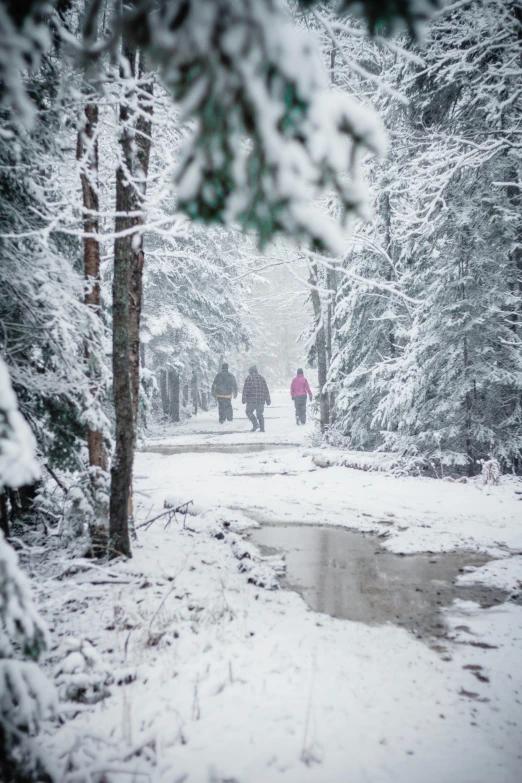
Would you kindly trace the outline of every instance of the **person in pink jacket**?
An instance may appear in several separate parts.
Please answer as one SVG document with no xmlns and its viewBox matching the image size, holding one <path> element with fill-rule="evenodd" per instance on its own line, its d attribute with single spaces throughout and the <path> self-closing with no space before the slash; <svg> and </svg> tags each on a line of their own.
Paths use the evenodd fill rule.
<svg viewBox="0 0 522 783">
<path fill-rule="evenodd" d="M 313 396 L 308 382 L 304 375 L 302 368 L 298 368 L 296 377 L 292 381 L 290 389 L 290 393 L 295 406 L 296 421 L 297 425 L 304 424 L 306 423 L 306 416 L 307 394 L 311 401 Z"/>
</svg>

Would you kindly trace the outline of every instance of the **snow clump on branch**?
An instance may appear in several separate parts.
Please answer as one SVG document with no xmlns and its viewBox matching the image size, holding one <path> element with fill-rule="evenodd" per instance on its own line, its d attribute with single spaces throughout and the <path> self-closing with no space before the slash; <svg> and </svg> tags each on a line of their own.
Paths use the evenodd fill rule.
<svg viewBox="0 0 522 783">
<path fill-rule="evenodd" d="M 357 174 L 360 151 L 384 154 L 387 140 L 376 113 L 340 92 L 330 90 L 311 36 L 300 32 L 290 23 L 279 0 L 228 0 L 222 3 L 204 0 L 186 4 L 186 14 L 174 16 L 174 7 L 166 5 L 159 14 L 148 16 L 148 53 L 161 64 L 165 81 L 187 117 L 196 117 L 195 131 L 187 144 L 177 176 L 179 207 L 194 219 L 205 222 L 236 223 L 258 235 L 261 246 L 281 232 L 319 248 L 341 253 L 344 235 L 338 224 L 320 215 L 311 205 L 314 198 L 329 189 L 338 195 L 343 215 L 367 215 L 366 194 Z"/>
<path fill-rule="evenodd" d="M 6 541 L 0 530 L 0 779 L 27 780 L 29 775 L 38 772 L 38 781 L 47 779 L 40 762 L 29 745 L 29 736 L 37 732 L 40 720 L 50 712 L 54 703 L 54 690 L 35 663 L 46 646 L 46 629 L 32 602 L 28 581 L 18 566 L 16 554 Z M 35 479 L 40 474 L 34 455 L 35 444 L 31 431 L 19 411 L 6 366 L 0 358 L 0 490 L 7 486 L 16 488 Z M 18 660 L 21 656 L 32 660 Z"/>
</svg>

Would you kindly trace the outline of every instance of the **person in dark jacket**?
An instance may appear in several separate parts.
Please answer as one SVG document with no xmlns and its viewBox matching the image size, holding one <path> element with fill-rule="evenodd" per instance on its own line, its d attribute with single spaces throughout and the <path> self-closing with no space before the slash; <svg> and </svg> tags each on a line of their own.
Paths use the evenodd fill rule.
<svg viewBox="0 0 522 783">
<path fill-rule="evenodd" d="M 232 421 L 233 417 L 232 398 L 236 398 L 237 394 L 237 383 L 234 375 L 229 372 L 227 363 L 223 363 L 221 371 L 215 377 L 212 387 L 212 392 L 218 403 L 219 423 L 222 424 L 225 420 Z"/>
<path fill-rule="evenodd" d="M 303 369 L 298 367 L 296 376 L 292 381 L 290 389 L 290 393 L 295 406 L 296 423 L 298 425 L 306 423 L 306 416 L 307 394 L 312 401 L 312 393 L 308 382 L 304 375 Z"/>
<path fill-rule="evenodd" d="M 264 407 L 265 403 L 269 406 L 271 402 L 269 391 L 265 378 L 257 372 L 257 365 L 252 365 L 249 369 L 249 374 L 245 380 L 242 395 L 242 402 L 247 405 L 245 411 L 253 426 L 251 431 L 255 432 L 258 428 L 261 432 L 265 432 L 264 423 Z"/>
</svg>

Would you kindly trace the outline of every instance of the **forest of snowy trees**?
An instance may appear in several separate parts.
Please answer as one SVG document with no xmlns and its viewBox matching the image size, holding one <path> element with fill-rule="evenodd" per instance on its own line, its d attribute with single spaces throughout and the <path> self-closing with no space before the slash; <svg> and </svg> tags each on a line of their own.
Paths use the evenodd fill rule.
<svg viewBox="0 0 522 783">
<path fill-rule="evenodd" d="M 509 470 L 521 468 L 522 426 L 521 328 L 522 324 L 521 122 L 522 8 L 520 3 L 491 2 L 479 12 L 474 3 L 455 4 L 455 10 L 439 14 L 429 26 L 423 48 L 410 47 L 403 57 L 388 47 L 377 47 L 360 38 L 359 49 L 344 25 L 324 22 L 322 37 L 327 48 L 334 39 L 339 49 L 336 57 L 357 57 L 369 74 L 351 73 L 352 90 L 371 97 L 388 132 L 390 143 L 387 159 L 370 164 L 368 175 L 374 199 L 374 220 L 354 232 L 350 248 L 338 265 L 333 286 L 324 280 L 331 296 L 333 341 L 327 387 L 333 398 L 331 414 L 334 429 L 350 437 L 351 447 L 366 449 L 383 448 L 407 457 L 410 465 L 435 465 L 439 471 L 459 467 L 472 474 L 477 471 L 477 460 L 495 457 Z"/>
<path fill-rule="evenodd" d="M 150 421 L 175 423 L 212 404 L 209 385 L 224 355 L 246 369 L 253 344 L 271 382 L 286 384 L 299 354 L 317 371 L 320 428 L 324 441 L 356 449 L 392 452 L 407 472 L 480 473 L 480 460 L 498 459 L 504 471 L 522 471 L 522 0 L 462 0 L 442 6 L 429 0 L 358 3 L 363 16 L 351 16 L 352 3 L 270 0 L 141 0 L 123 5 L 97 0 L 6 1 L 0 5 L 0 524 L 0 779 L 47 780 L 28 743 L 52 700 L 35 663 L 46 641 L 8 539 L 21 548 L 36 526 L 57 534 L 76 552 L 114 556 L 131 555 L 133 454 Z"/>
</svg>

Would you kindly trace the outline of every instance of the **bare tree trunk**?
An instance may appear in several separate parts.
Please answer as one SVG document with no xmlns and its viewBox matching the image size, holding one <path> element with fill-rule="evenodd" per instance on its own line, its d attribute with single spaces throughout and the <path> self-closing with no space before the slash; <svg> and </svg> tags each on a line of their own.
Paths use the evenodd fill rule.
<svg viewBox="0 0 522 783">
<path fill-rule="evenodd" d="M 18 492 L 20 500 L 21 509 L 23 514 L 30 514 L 33 510 L 37 489 L 39 485 L 38 481 L 33 483 L 24 485 L 18 488 Z"/>
<path fill-rule="evenodd" d="M 159 376 L 159 383 L 163 414 L 168 415 L 169 413 L 169 402 L 168 398 L 167 375 L 167 370 L 161 369 L 158 374 Z"/>
<path fill-rule="evenodd" d="M 474 455 L 472 426 L 473 422 L 473 402 L 472 391 L 473 383 L 470 376 L 470 363 L 467 336 L 464 334 L 462 348 L 463 370 L 466 389 L 464 400 L 465 415 L 464 416 L 464 435 L 466 448 L 466 452 L 468 457 L 468 475 L 472 476 L 474 473 L 475 460 Z M 462 303 L 466 302 L 466 291 L 465 282 L 468 271 L 466 261 L 459 261 L 459 276 L 462 281 L 460 285 L 460 295 Z"/>
<path fill-rule="evenodd" d="M 169 412 L 172 422 L 180 422 L 180 382 L 179 375 L 175 370 L 171 369 L 169 372 Z"/>
<path fill-rule="evenodd" d="M 11 519 L 14 520 L 21 518 L 23 511 L 20 497 L 19 493 L 17 489 L 9 489 L 9 500 L 11 508 Z"/>
<path fill-rule="evenodd" d="M 386 251 L 392 259 L 393 257 L 393 253 L 391 233 L 391 210 L 389 193 L 385 192 L 383 199 L 383 208 L 385 228 L 385 233 Z M 389 346 L 390 358 L 396 357 L 395 336 L 393 326 L 393 321 L 390 321 L 387 338 Z M 389 282 L 393 281 L 392 271 L 388 266 L 386 274 L 386 281 Z"/>
<path fill-rule="evenodd" d="M 471 391 L 468 389 L 465 394 L 465 436 L 466 450 L 468 458 L 468 474 L 473 477 L 475 460 L 474 459 L 472 437 L 472 425 L 473 407 Z M 463 344 L 463 360 L 465 373 L 467 376 L 469 369 L 469 362 L 467 341 L 467 337 L 464 337 Z"/>
<path fill-rule="evenodd" d="M 129 356 L 133 406 L 134 429 L 133 450 L 135 445 L 138 423 L 140 380 L 140 327 L 142 302 L 144 254 L 142 234 L 138 233 L 133 236 L 129 288 Z M 146 194 L 151 145 L 152 117 L 152 100 L 153 84 L 150 80 L 140 85 L 137 97 L 138 115 L 136 122 L 134 141 L 136 153 L 132 162 L 134 207 L 133 211 L 138 213 L 134 219 L 136 225 L 144 224 L 144 218 L 140 212 L 143 208 Z M 141 80 L 143 76 L 142 53 L 134 52 L 133 65 L 132 69 L 137 79 Z M 128 514 L 133 530 L 134 525 L 132 480 L 131 476 Z"/>
<path fill-rule="evenodd" d="M 98 167 L 99 163 L 98 136 L 99 110 L 95 90 L 91 89 L 89 93 L 84 111 L 84 127 L 78 132 L 77 149 L 77 157 L 81 165 L 80 172 L 83 206 L 83 227 L 85 234 L 83 241 L 84 269 L 85 287 L 84 302 L 97 316 L 101 317 L 100 274 L 100 246 L 98 238 L 99 231 Z M 108 529 L 108 511 L 105 500 L 101 498 L 100 490 L 104 485 L 104 479 L 108 466 L 108 458 L 103 434 L 98 428 L 87 425 L 87 442 L 91 482 L 96 518 L 95 529 L 103 531 L 102 537 L 107 541 Z M 90 341 L 95 338 L 93 334 L 85 342 L 84 348 L 91 394 L 98 402 L 101 392 L 101 368 L 98 363 L 99 359 L 91 349 Z M 92 44 L 96 42 L 98 30 L 98 17 L 92 17 L 84 30 L 85 40 Z M 90 77 L 86 71 L 87 83 Z M 85 13 L 84 20 L 89 18 Z"/>
<path fill-rule="evenodd" d="M 100 286 L 100 249 L 99 242 L 95 235 L 99 233 L 98 167 L 98 142 L 97 137 L 98 115 L 98 106 L 94 103 L 88 103 L 85 108 L 85 127 L 78 135 L 77 157 L 84 163 L 80 174 L 84 213 L 83 228 L 86 235 L 83 240 L 84 258 L 84 274 L 86 282 L 84 300 L 86 305 L 99 316 L 101 307 Z M 107 471 L 107 455 L 102 432 L 87 426 L 87 441 L 90 467 L 95 469 L 92 474 L 93 490 L 99 490 L 99 471 Z M 92 395 L 98 398 L 99 392 L 100 369 L 96 365 L 87 341 L 85 349 Z M 100 509 L 102 517 L 107 515 Z"/>
<path fill-rule="evenodd" d="M 319 391 L 320 415 L 320 422 L 321 430 L 324 431 L 328 428 L 330 421 L 330 414 L 328 394 L 325 390 L 328 370 L 328 364 L 327 347 L 325 333 L 321 300 L 318 289 L 318 277 L 316 264 L 310 264 L 310 269 L 309 282 L 311 286 L 311 297 L 314 314 L 315 328 L 315 337 L 317 360 Z"/>
<path fill-rule="evenodd" d="M 2 530 L 4 534 L 5 538 L 9 538 L 10 534 L 10 530 L 8 510 L 7 501 L 7 494 L 5 490 L 1 490 L 0 493 L 0 530 Z"/>
<path fill-rule="evenodd" d="M 115 226 L 116 236 L 114 249 L 113 308 L 113 380 L 116 425 L 115 453 L 111 468 L 110 531 L 110 543 L 112 551 L 131 557 L 129 532 L 128 508 L 132 475 L 134 440 L 134 409 L 131 380 L 129 299 L 130 279 L 134 254 L 131 235 L 117 236 L 135 225 L 135 218 L 128 216 L 135 208 L 135 193 L 130 177 L 133 159 L 129 109 L 127 101 L 123 99 L 120 105 L 119 117 L 121 160 L 116 173 L 116 213 Z M 135 54 L 124 42 L 122 56 L 127 59 L 127 63 L 133 63 Z M 120 75 L 125 78 L 125 67 L 120 67 Z"/>
<path fill-rule="evenodd" d="M 194 415 L 198 414 L 199 401 L 198 378 L 196 370 L 193 370 L 191 380 L 191 389 Z"/>
<path fill-rule="evenodd" d="M 326 310 L 327 321 L 326 326 L 326 338 L 327 368 L 331 366 L 333 351 L 334 319 L 334 315 L 338 283 L 337 278 L 337 273 L 335 269 L 326 269 L 326 283 L 328 291 L 328 304 Z M 329 419 L 332 419 L 335 403 L 335 394 L 332 390 L 329 394 Z"/>
<path fill-rule="evenodd" d="M 130 331 L 130 357 L 131 379 L 133 395 L 133 405 L 135 424 L 137 424 L 139 397 L 140 340 L 139 336 L 142 301 L 142 283 L 144 259 L 143 238 L 142 234 L 135 234 L 133 241 L 133 254 L 130 277 L 129 327 Z M 151 78 L 148 82 L 140 83 L 137 101 L 138 112 L 134 142 L 137 150 L 133 168 L 136 199 L 136 206 L 135 211 L 142 209 L 146 194 L 151 145 L 152 118 L 153 108 L 152 101 L 153 83 Z M 136 78 L 141 81 L 143 77 L 143 66 L 141 52 L 133 58 L 138 64 L 136 68 Z M 136 216 L 136 226 L 144 223 L 143 216 Z"/>
</svg>

